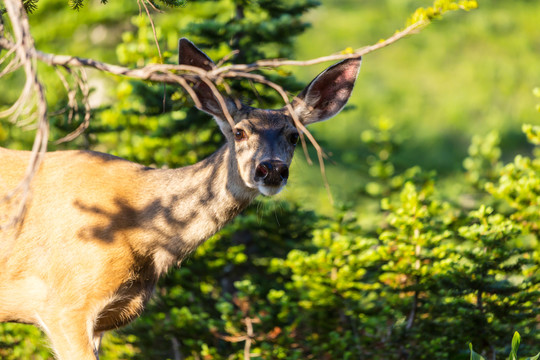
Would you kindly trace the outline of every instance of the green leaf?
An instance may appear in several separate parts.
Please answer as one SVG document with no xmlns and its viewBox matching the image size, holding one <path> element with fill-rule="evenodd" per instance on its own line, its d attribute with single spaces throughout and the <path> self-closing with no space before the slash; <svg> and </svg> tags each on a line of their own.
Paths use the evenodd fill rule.
<svg viewBox="0 0 540 360">
<path fill-rule="evenodd" d="M 532 357 L 530 357 L 524 360 L 536 360 L 540 359 L 540 351 L 536 356 Z"/>
<path fill-rule="evenodd" d="M 520 343 L 520 334 L 516 331 L 514 334 L 512 341 L 512 348 L 508 359 L 511 360 L 518 360 L 517 353 Z"/>
<path fill-rule="evenodd" d="M 485 360 L 481 355 L 475 352 L 474 352 L 473 348 L 472 343 L 469 343 L 470 352 L 471 352 L 470 360 Z"/>
</svg>

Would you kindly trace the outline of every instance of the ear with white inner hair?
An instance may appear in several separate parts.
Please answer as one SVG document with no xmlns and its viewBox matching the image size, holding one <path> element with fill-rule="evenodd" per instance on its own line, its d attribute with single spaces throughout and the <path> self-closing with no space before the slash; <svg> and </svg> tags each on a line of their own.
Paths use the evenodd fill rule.
<svg viewBox="0 0 540 360">
<path fill-rule="evenodd" d="M 331 118 L 340 112 L 347 102 L 352 92 L 361 64 L 361 58 L 355 58 L 342 61 L 328 68 L 317 76 L 292 102 L 293 109 L 303 124 L 306 125 Z"/>
<path fill-rule="evenodd" d="M 201 105 L 199 109 L 214 116 L 214 117 L 223 131 L 225 126 L 230 128 L 227 121 L 222 108 L 211 88 L 203 81 L 197 78 L 192 81 L 192 87 Z M 185 38 L 181 38 L 179 41 L 179 65 L 188 65 L 200 68 L 207 71 L 212 70 L 216 65 L 207 55 L 195 46 L 192 42 Z M 222 95 L 228 110 L 231 114 L 236 109 L 234 102 L 227 97 Z"/>
</svg>

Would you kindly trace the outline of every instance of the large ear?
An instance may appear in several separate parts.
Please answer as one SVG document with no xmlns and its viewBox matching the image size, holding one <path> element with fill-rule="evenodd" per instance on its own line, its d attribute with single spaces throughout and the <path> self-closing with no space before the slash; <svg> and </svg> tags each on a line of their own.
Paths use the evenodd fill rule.
<svg viewBox="0 0 540 360">
<path fill-rule="evenodd" d="M 328 68 L 317 76 L 293 101 L 293 107 L 298 117 L 305 125 L 331 118 L 341 111 L 347 102 L 352 92 L 361 64 L 361 58 L 343 60 L 342 61 Z"/>
<path fill-rule="evenodd" d="M 179 41 L 179 65 L 188 65 L 197 67 L 207 71 L 212 70 L 216 65 L 207 55 L 195 46 L 192 42 L 185 38 L 181 38 Z M 195 78 L 192 83 L 192 87 L 198 98 L 201 105 L 199 109 L 208 113 L 221 120 L 225 120 L 225 116 L 222 109 L 211 88 L 202 80 Z M 224 96 L 223 97 L 229 111 L 232 111 L 234 103 Z"/>
</svg>

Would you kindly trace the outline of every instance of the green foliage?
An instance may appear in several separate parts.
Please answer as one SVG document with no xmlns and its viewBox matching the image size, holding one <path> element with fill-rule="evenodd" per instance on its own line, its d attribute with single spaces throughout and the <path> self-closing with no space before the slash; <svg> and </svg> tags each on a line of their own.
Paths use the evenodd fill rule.
<svg viewBox="0 0 540 360">
<path fill-rule="evenodd" d="M 501 152 L 499 147 L 500 141 L 500 137 L 498 133 L 494 131 L 485 136 L 480 136 L 476 135 L 472 138 L 472 142 L 469 148 L 469 156 L 464 160 L 463 165 L 467 172 L 468 179 L 472 184 L 481 189 L 485 186 L 486 182 L 491 181 L 497 178 L 501 166 L 500 161 Z"/>
<path fill-rule="evenodd" d="M 445 13 L 440 20 L 434 21 L 417 36 L 411 36 L 395 45 L 365 57 L 357 85 L 350 102 L 354 106 L 341 113 L 338 119 L 313 125 L 310 129 L 328 152 L 333 154 L 327 170 L 334 197 L 339 203 L 354 200 L 358 212 L 372 206 L 369 200 L 362 196 L 365 183 L 370 181 L 364 159 L 367 154 L 366 147 L 359 136 L 371 125 L 371 120 L 386 117 L 394 122 L 399 144 L 392 161 L 397 171 L 418 165 L 425 169 L 436 170 L 441 180 L 440 186 L 451 192 L 459 191 L 463 181 L 454 178 L 461 170 L 471 136 L 483 136 L 495 130 L 499 133 L 501 147 L 508 158 L 520 153 L 527 153 L 528 148 L 519 130 L 522 123 L 539 124 L 540 119 L 533 109 L 540 101 L 531 94 L 531 89 L 538 85 L 534 71 L 537 60 L 532 51 L 537 41 L 532 32 L 539 3 L 526 0 L 511 1 L 482 0 L 478 9 L 470 12 L 452 11 Z M 298 58 L 307 59 L 323 53 L 335 52 L 358 43 L 373 43 L 402 27 L 404 18 L 418 7 L 433 7 L 433 0 L 387 0 L 381 1 L 323 0 L 320 8 L 307 16 L 315 25 L 298 39 Z M 302 160 L 298 167 L 301 171 L 291 173 L 297 185 L 286 196 L 330 215 L 333 211 L 321 186 L 317 168 L 311 168 Z M 298 73 L 308 82 L 318 69 L 299 68 Z M 357 20 L 361 13 L 362 21 Z"/>
<path fill-rule="evenodd" d="M 134 359 L 161 358 L 172 357 L 171 343 L 178 340 L 184 359 L 197 359 L 200 354 L 210 354 L 217 359 L 229 358 L 225 354 L 242 356 L 244 346 L 243 342 L 227 342 L 226 337 L 240 337 L 246 333 L 245 317 L 254 318 L 255 338 L 263 344 L 270 345 L 283 331 L 280 326 L 290 320 L 282 304 L 287 301 L 283 285 L 286 281 L 283 275 L 269 276 L 269 269 L 279 259 L 284 259 L 291 250 L 309 246 L 306 242 L 316 221 L 315 213 L 303 211 L 288 203 L 278 204 L 266 201 L 254 207 L 228 227 L 204 243 L 191 258 L 185 261 L 182 267 L 162 280 L 155 296 L 140 320 L 115 335 L 124 341 L 132 343 L 137 349 Z M 262 353 L 264 358 L 273 358 L 273 355 L 286 350 L 267 346 L 251 350 Z M 105 358 L 119 358 L 105 350 Z M 264 210 L 266 206 L 277 207 Z"/>
<path fill-rule="evenodd" d="M 411 17 L 407 20 L 407 25 L 422 21 L 431 21 L 440 17 L 447 12 L 460 9 L 467 10 L 472 10 L 477 8 L 478 4 L 476 0 L 461 0 L 457 1 L 453 0 L 435 0 L 433 5 L 426 8 L 421 7 L 417 9 Z"/>
<path fill-rule="evenodd" d="M 37 8 L 37 6 L 38 0 L 24 0 L 23 3 L 23 5 L 25 9 L 28 13 L 33 13 Z"/>
<path fill-rule="evenodd" d="M 521 339 L 520 334 L 516 331 L 512 339 L 512 342 L 510 354 L 508 358 L 508 360 L 518 360 L 517 352 L 520 344 Z M 475 352 L 474 352 L 471 342 L 469 346 L 471 354 L 470 360 L 486 360 L 482 356 Z M 537 354 L 537 355 L 533 357 L 529 357 L 524 360 L 536 360 L 540 357 L 540 353 Z"/>
<path fill-rule="evenodd" d="M 512 215 L 480 203 L 472 210 L 444 200 L 437 190 L 437 178 L 416 168 L 416 176 L 405 181 L 402 187 L 390 188 L 381 199 L 381 223 L 377 233 L 360 228 L 355 211 L 343 209 L 333 218 L 323 218 L 285 203 L 262 214 L 258 208 L 276 205 L 269 200 L 252 209 L 202 246 L 189 261 L 162 282 L 158 294 L 140 320 L 115 335 L 113 341 L 130 343 L 136 358 L 173 357 L 174 343 L 178 343 L 184 358 L 195 359 L 202 354 L 218 359 L 243 357 L 247 318 L 252 319 L 254 331 L 251 352 L 263 358 L 303 359 L 309 357 L 317 358 L 454 359 L 465 357 L 465 344 L 470 341 L 484 354 L 500 353 L 506 350 L 505 338 L 516 329 L 525 334 L 522 344 L 526 351 L 533 351 L 539 340 L 536 319 L 538 315 L 537 299 L 540 295 L 538 272 L 538 237 Z M 392 135 L 382 128 L 373 130 L 370 139 L 382 139 L 390 143 Z M 106 350 L 104 354 L 112 359 L 122 357 Z"/>
<path fill-rule="evenodd" d="M 176 7 L 183 6 L 186 4 L 187 0 L 158 0 L 161 2 L 165 5 L 171 7 Z M 84 5 L 84 0 L 69 0 L 69 5 L 73 10 L 77 10 L 78 11 L 82 9 Z M 157 6 L 157 4 L 152 0 L 148 1 L 153 7 Z M 102 4 L 107 4 L 109 0 L 100 0 Z M 36 5 L 34 9 L 37 7 Z"/>
<path fill-rule="evenodd" d="M 486 184 L 486 190 L 496 198 L 502 199 L 515 210 L 511 216 L 516 221 L 524 228 L 538 236 L 540 229 L 540 176 L 540 158 L 531 158 L 521 155 L 517 155 L 512 163 L 510 163 L 503 167 L 497 180 Z M 540 126 L 524 125 L 523 130 L 530 142 L 538 146 L 540 145 Z M 538 157 L 538 148 L 534 150 Z"/>
<path fill-rule="evenodd" d="M 35 327 L 19 325 L 19 324 L 6 323 L 0 325 L 0 358 L 5 360 L 34 359 L 38 360 L 50 358 L 50 353 L 46 345 L 46 341 L 41 332 Z"/>
</svg>

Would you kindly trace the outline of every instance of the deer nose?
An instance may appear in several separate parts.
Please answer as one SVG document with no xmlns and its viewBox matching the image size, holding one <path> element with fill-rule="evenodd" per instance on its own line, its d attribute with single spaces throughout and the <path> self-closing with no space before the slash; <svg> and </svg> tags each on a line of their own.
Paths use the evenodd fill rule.
<svg viewBox="0 0 540 360">
<path fill-rule="evenodd" d="M 289 174 L 288 165 L 278 160 L 270 160 L 261 162 L 257 167 L 255 173 L 255 179 L 258 180 L 262 179 L 265 185 L 272 186 L 277 186 L 281 185 L 283 181 L 288 179 Z"/>
</svg>

